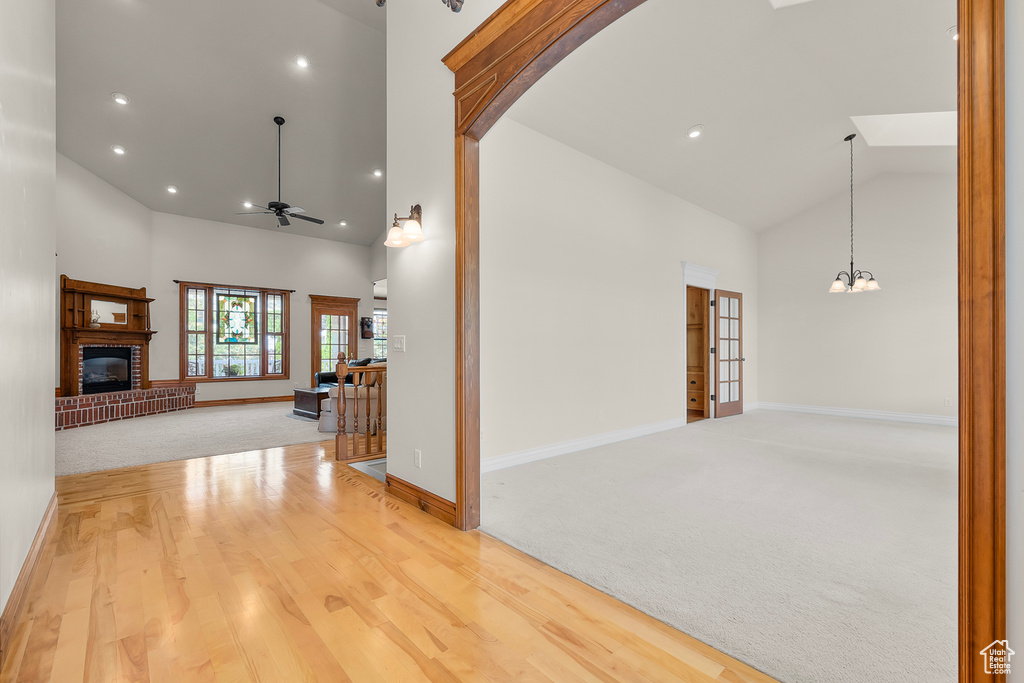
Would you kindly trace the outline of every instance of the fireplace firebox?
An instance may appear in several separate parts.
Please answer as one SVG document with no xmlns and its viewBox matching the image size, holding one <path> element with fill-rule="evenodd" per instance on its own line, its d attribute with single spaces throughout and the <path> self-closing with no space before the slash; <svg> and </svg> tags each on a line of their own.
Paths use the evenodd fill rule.
<svg viewBox="0 0 1024 683">
<path fill-rule="evenodd" d="M 81 374 L 83 394 L 90 394 L 132 390 L 132 349 L 128 347 L 87 347 L 82 348 L 82 356 L 83 362 Z"/>
</svg>

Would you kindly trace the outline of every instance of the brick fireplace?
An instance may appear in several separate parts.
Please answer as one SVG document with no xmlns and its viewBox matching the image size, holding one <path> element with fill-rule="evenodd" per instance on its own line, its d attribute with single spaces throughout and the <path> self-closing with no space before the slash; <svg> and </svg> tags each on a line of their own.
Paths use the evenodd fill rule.
<svg viewBox="0 0 1024 683">
<path fill-rule="evenodd" d="M 157 332 L 150 329 L 149 299 L 144 288 L 135 289 L 76 280 L 61 275 L 61 384 L 56 401 L 55 428 L 60 430 L 99 423 L 191 408 L 195 405 L 195 383 L 173 381 L 151 382 L 149 378 L 148 355 L 150 338 Z M 96 349 L 129 349 L 131 353 L 97 354 Z M 97 365 L 94 361 L 105 356 L 111 363 Z M 83 379 L 87 375 L 92 378 L 87 391 Z"/>
</svg>

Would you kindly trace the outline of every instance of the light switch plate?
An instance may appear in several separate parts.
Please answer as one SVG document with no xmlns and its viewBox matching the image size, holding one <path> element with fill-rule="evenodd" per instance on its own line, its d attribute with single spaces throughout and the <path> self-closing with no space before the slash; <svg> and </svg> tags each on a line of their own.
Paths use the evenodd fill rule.
<svg viewBox="0 0 1024 683">
<path fill-rule="evenodd" d="M 391 349 L 396 352 L 406 352 L 406 339 L 405 335 L 396 335 L 392 337 L 392 344 Z"/>
</svg>

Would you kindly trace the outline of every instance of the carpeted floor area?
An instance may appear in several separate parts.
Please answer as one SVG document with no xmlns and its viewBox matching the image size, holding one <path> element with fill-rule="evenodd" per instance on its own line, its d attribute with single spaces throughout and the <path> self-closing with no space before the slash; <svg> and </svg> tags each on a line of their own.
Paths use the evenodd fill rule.
<svg viewBox="0 0 1024 683">
<path fill-rule="evenodd" d="M 482 479 L 482 530 L 787 683 L 951 682 L 957 679 L 957 432 L 954 428 L 763 411 L 732 418 L 694 423 L 684 428 L 485 474 Z"/>
<path fill-rule="evenodd" d="M 56 475 L 59 476 L 174 460 L 194 458 L 334 439 L 332 434 L 322 434 L 317 429 L 317 421 L 294 415 L 289 401 L 251 405 L 206 407 L 87 426 L 56 432 Z"/>
</svg>

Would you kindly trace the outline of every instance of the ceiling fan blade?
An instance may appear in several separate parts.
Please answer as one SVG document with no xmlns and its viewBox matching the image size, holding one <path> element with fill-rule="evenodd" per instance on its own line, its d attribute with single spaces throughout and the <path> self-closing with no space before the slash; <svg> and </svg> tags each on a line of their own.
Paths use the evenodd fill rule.
<svg viewBox="0 0 1024 683">
<path fill-rule="evenodd" d="M 292 217 L 306 221 L 311 222 L 322 225 L 326 222 L 322 220 L 315 218 L 297 214 L 293 214 Z"/>
<path fill-rule="evenodd" d="M 256 212 L 236 212 L 235 215 L 258 215 L 271 214 L 274 212 L 268 211 L 258 211 Z"/>
<path fill-rule="evenodd" d="M 280 226 L 284 227 L 290 225 L 290 221 L 288 220 L 287 216 L 282 213 L 281 214 L 277 214 L 277 216 Z"/>
<path fill-rule="evenodd" d="M 291 214 L 305 213 L 307 211 L 300 207 L 288 207 L 290 208 L 284 209 L 284 213 Z"/>
</svg>

